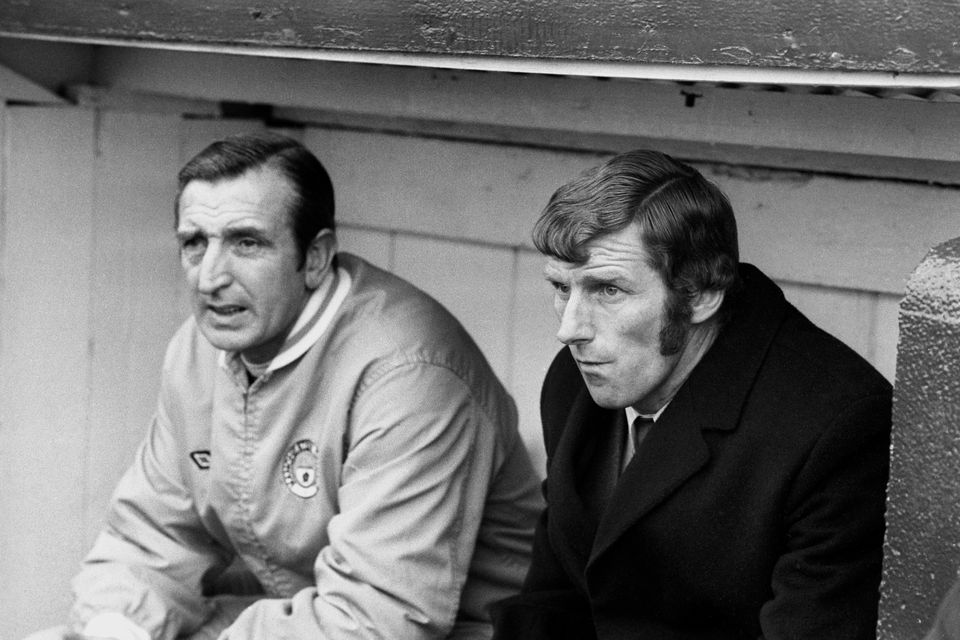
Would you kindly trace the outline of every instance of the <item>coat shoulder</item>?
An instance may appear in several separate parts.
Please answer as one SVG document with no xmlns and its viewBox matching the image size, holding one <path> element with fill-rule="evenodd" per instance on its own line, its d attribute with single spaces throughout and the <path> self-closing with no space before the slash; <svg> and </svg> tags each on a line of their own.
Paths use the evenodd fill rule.
<svg viewBox="0 0 960 640">
<path fill-rule="evenodd" d="M 806 385 L 813 385 L 825 396 L 836 395 L 848 401 L 866 397 L 889 398 L 892 393 L 892 386 L 868 361 L 839 339 L 816 326 L 800 313 L 789 315 L 775 342 L 769 358 L 774 363 L 788 368 L 797 388 L 802 388 Z"/>
</svg>

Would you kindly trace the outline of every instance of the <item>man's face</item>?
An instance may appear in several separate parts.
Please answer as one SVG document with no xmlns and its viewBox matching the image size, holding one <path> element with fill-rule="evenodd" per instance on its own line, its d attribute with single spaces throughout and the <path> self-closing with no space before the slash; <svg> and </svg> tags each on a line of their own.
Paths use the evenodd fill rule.
<svg viewBox="0 0 960 640">
<path fill-rule="evenodd" d="M 304 270 L 298 268 L 300 260 L 288 212 L 292 188 L 285 177 L 271 167 L 259 167 L 236 177 L 213 182 L 193 181 L 183 189 L 178 205 L 178 234 L 182 265 L 192 293 L 196 320 L 202 333 L 216 348 L 240 352 L 254 362 L 266 362 L 276 354 L 309 297 Z"/>
<path fill-rule="evenodd" d="M 554 306 L 560 321 L 557 338 L 569 347 L 594 401 L 603 408 L 617 409 L 632 406 L 643 412 L 654 412 L 671 397 L 678 383 L 677 363 L 682 354 L 662 355 L 660 336 L 664 324 L 668 291 L 659 274 L 647 264 L 647 256 L 638 228 L 633 224 L 623 230 L 598 237 L 586 244 L 588 260 L 580 265 L 549 258 L 545 270 L 546 277 L 555 289 Z"/>
</svg>

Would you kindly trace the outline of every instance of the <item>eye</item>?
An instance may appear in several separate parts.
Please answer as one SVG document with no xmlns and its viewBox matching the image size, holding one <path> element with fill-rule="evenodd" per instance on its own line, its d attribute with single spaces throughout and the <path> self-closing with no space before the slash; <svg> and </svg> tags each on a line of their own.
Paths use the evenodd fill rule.
<svg viewBox="0 0 960 640">
<path fill-rule="evenodd" d="M 556 294 L 561 297 L 565 297 L 569 295 L 570 287 L 568 284 L 556 281 L 551 281 L 550 283 L 554 290 Z"/>
<path fill-rule="evenodd" d="M 622 290 L 618 286 L 608 284 L 603 286 L 601 290 L 603 295 L 607 297 L 615 297 L 620 294 Z"/>
<path fill-rule="evenodd" d="M 624 289 L 617 285 L 609 283 L 599 283 L 594 290 L 594 294 L 599 301 L 606 303 L 617 303 L 624 299 L 626 293 Z"/>
<path fill-rule="evenodd" d="M 234 246 L 238 253 L 247 254 L 254 252 L 261 247 L 261 243 L 258 239 L 251 236 L 244 236 L 236 239 Z"/>
<path fill-rule="evenodd" d="M 191 262 L 195 262 L 201 259 L 206 249 L 206 239 L 198 235 L 186 236 L 181 240 L 180 247 L 181 254 L 183 258 Z"/>
<path fill-rule="evenodd" d="M 198 236 L 189 236 L 181 239 L 181 249 L 190 249 L 202 244 L 202 239 Z"/>
</svg>

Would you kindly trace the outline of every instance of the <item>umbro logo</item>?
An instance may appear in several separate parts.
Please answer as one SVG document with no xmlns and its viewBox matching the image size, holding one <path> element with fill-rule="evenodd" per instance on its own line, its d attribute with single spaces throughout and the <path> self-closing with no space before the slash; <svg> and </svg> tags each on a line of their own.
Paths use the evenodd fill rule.
<svg viewBox="0 0 960 640">
<path fill-rule="evenodd" d="M 207 450 L 198 450 L 189 453 L 190 457 L 199 469 L 206 470 L 210 468 L 211 451 Z"/>
</svg>

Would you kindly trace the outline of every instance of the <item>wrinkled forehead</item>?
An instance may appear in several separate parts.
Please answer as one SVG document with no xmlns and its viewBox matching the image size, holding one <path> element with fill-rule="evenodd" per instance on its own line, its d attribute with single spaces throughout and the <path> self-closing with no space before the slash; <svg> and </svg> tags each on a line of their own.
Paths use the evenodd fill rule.
<svg viewBox="0 0 960 640">
<path fill-rule="evenodd" d="M 613 265 L 629 266 L 637 263 L 650 264 L 650 256 L 638 225 L 632 224 L 619 230 L 598 235 L 582 243 L 578 248 L 579 260 L 569 261 L 559 257 L 546 255 L 548 267 L 562 272 L 576 269 L 587 269 Z"/>
<path fill-rule="evenodd" d="M 273 169 L 250 169 L 239 176 L 211 180 L 194 180 L 185 185 L 178 202 L 178 225 L 188 221 L 217 222 L 243 218 L 257 220 L 264 224 L 287 224 L 295 195 L 287 179 Z"/>
</svg>

